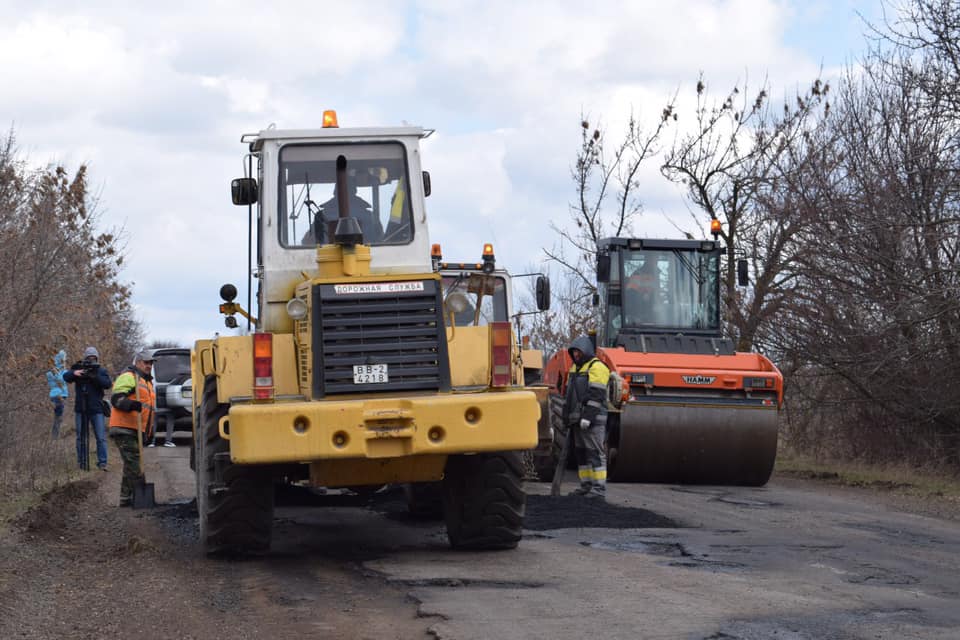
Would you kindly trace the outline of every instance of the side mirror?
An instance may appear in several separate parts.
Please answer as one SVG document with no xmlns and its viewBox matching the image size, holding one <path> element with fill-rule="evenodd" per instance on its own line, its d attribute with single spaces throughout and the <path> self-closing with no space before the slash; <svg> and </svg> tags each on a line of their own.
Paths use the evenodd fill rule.
<svg viewBox="0 0 960 640">
<path fill-rule="evenodd" d="M 427 197 L 431 195 L 431 181 L 429 172 L 423 170 L 422 175 L 424 192 L 424 196 Z"/>
<path fill-rule="evenodd" d="M 594 292 L 592 296 L 592 306 L 596 308 L 597 307 L 599 307 L 600 301 L 600 296 L 598 292 Z"/>
<path fill-rule="evenodd" d="M 539 276 L 536 281 L 536 298 L 537 308 L 541 311 L 549 310 L 550 306 L 550 280 L 545 276 Z"/>
<path fill-rule="evenodd" d="M 748 269 L 748 264 L 746 259 L 739 259 L 737 262 L 737 280 L 739 286 L 744 287 L 749 284 Z"/>
<path fill-rule="evenodd" d="M 610 273 L 611 261 L 609 253 L 602 253 L 597 255 L 597 262 L 596 267 L 597 277 L 597 281 L 601 283 L 607 283 L 610 279 Z"/>
<path fill-rule="evenodd" d="M 256 180 L 252 178 L 240 178 L 232 180 L 231 187 L 232 202 L 236 205 L 250 205 L 256 203 L 258 199 L 258 186 Z"/>
</svg>

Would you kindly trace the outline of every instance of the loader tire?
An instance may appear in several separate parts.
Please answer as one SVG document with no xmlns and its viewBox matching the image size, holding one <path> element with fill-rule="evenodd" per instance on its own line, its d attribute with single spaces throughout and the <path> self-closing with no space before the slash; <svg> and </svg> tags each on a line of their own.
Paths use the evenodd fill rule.
<svg viewBox="0 0 960 640">
<path fill-rule="evenodd" d="M 443 502 L 448 537 L 452 548 L 463 550 L 515 549 L 521 537 L 526 497 L 522 487 L 523 467 L 520 452 L 497 452 L 481 454 L 452 456 L 447 461 L 443 483 Z"/>
<path fill-rule="evenodd" d="M 219 403 L 217 399 L 217 384 L 215 376 L 210 376 L 205 380 L 195 445 L 197 449 L 197 503 L 200 525 L 200 539 L 207 555 L 239 555 L 265 553 L 270 547 L 274 502 L 274 490 L 271 477 L 268 471 L 254 467 L 233 464 L 230 460 L 229 443 L 219 436 L 219 420 L 228 413 L 229 405 Z"/>
</svg>

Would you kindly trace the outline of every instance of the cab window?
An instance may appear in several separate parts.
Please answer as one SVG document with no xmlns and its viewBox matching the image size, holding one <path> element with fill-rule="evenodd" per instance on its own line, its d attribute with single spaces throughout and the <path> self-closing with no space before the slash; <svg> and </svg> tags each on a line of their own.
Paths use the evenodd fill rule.
<svg viewBox="0 0 960 640">
<path fill-rule="evenodd" d="M 332 242 L 339 215 L 339 199 L 336 188 L 336 165 L 338 157 L 343 156 L 347 162 L 347 214 L 358 220 L 367 245 L 387 245 L 406 244 L 412 241 L 413 231 L 405 150 L 400 143 L 331 144 L 289 145 L 280 151 L 279 202 L 279 232 L 281 245 L 290 248 L 310 248 Z"/>
</svg>

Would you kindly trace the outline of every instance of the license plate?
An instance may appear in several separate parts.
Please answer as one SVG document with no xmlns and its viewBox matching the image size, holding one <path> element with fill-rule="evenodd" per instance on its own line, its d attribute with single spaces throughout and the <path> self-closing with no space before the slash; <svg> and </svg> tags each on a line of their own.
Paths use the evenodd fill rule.
<svg viewBox="0 0 960 640">
<path fill-rule="evenodd" d="M 354 380 L 354 384 L 384 383 L 388 382 L 388 365 L 384 364 L 375 364 L 371 365 L 353 365 Z"/>
</svg>

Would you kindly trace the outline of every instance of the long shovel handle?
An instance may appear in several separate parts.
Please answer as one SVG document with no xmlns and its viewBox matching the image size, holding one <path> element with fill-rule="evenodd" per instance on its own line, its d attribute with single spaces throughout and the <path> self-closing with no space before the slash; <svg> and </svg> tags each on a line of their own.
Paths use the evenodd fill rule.
<svg viewBox="0 0 960 640">
<path fill-rule="evenodd" d="M 138 456 L 140 467 L 140 476 L 141 478 L 145 477 L 143 456 L 142 449 L 142 406 L 141 410 L 136 412 L 137 428 L 136 438 L 138 445 Z M 136 400 L 140 403 L 139 381 L 134 373 L 134 378 L 136 386 Z"/>
<path fill-rule="evenodd" d="M 569 427 L 563 441 L 560 454 L 554 473 L 551 486 L 551 496 L 559 496 L 560 494 L 563 474 L 566 468 L 566 463 L 569 453 L 570 440 L 572 439 L 572 427 Z"/>
</svg>

